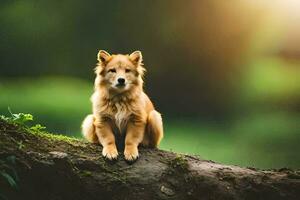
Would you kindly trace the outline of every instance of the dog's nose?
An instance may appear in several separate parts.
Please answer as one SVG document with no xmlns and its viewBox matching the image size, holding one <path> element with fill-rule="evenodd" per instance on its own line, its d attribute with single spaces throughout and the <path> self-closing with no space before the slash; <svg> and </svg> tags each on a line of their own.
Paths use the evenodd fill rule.
<svg viewBox="0 0 300 200">
<path fill-rule="evenodd" d="M 123 78 L 118 78 L 117 80 L 119 84 L 124 84 L 125 83 L 125 79 Z"/>
</svg>

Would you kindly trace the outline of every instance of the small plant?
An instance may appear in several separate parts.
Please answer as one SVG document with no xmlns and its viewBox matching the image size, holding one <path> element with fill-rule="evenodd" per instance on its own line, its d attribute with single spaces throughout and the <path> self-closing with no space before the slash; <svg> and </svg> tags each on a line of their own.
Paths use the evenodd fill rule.
<svg viewBox="0 0 300 200">
<path fill-rule="evenodd" d="M 26 146 L 23 144 L 23 141 L 19 141 L 18 143 L 17 141 L 18 149 L 22 149 Z"/>
<path fill-rule="evenodd" d="M 25 122 L 32 121 L 33 121 L 33 116 L 30 114 L 26 114 L 22 113 L 14 114 L 12 113 L 10 108 L 8 106 L 8 110 L 11 115 L 11 116 L 10 120 L 18 124 L 25 125 Z"/>
<path fill-rule="evenodd" d="M 42 124 L 37 124 L 32 126 L 28 126 L 27 122 L 33 122 L 34 118 L 33 119 L 33 115 L 29 114 L 21 113 L 16 114 L 12 113 L 11 109 L 8 106 L 8 110 L 11 116 L 9 117 L 8 117 L 1 115 L 0 118 L 4 120 L 15 124 L 20 125 L 23 127 L 28 128 L 32 131 L 36 132 L 38 131 L 42 131 L 46 129 L 46 127 L 41 125 Z"/>
<path fill-rule="evenodd" d="M 0 115 L 0 121 L 1 119 L 11 124 L 15 124 L 18 128 L 25 129 L 27 132 L 32 134 L 41 136 L 50 140 L 58 140 L 67 142 L 71 144 L 74 142 L 78 141 L 78 139 L 69 137 L 62 135 L 48 133 L 45 129 L 46 129 L 46 127 L 39 124 L 31 125 L 34 123 L 28 123 L 34 121 L 34 117 L 30 114 L 21 113 L 15 114 L 11 112 L 10 108 L 8 108 L 10 115 L 11 116 L 7 117 L 2 115 Z M 25 146 L 22 142 L 18 142 L 16 141 L 17 144 L 19 149 L 21 149 L 25 147 Z"/>
</svg>

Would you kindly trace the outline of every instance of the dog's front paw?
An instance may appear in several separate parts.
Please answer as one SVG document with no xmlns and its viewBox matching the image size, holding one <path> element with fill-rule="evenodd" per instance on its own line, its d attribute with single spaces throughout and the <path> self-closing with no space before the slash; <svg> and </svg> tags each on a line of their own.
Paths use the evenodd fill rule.
<svg viewBox="0 0 300 200">
<path fill-rule="evenodd" d="M 124 156 L 126 161 L 132 162 L 138 159 L 139 155 L 138 150 L 138 148 L 134 146 L 126 146 L 124 152 Z"/>
<path fill-rule="evenodd" d="M 115 146 L 105 146 L 104 148 L 103 146 L 102 154 L 104 157 L 110 160 L 112 160 L 117 159 L 118 155 L 118 152 Z"/>
</svg>

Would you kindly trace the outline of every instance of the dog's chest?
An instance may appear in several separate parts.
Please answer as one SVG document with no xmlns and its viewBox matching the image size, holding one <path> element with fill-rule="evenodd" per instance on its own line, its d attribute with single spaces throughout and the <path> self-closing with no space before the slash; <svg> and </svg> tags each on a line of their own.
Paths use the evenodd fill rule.
<svg viewBox="0 0 300 200">
<path fill-rule="evenodd" d="M 125 104 L 121 104 L 117 103 L 115 104 L 114 115 L 114 120 L 116 125 L 119 129 L 121 131 L 126 127 L 128 120 L 131 114 L 130 110 L 128 108 Z"/>
</svg>

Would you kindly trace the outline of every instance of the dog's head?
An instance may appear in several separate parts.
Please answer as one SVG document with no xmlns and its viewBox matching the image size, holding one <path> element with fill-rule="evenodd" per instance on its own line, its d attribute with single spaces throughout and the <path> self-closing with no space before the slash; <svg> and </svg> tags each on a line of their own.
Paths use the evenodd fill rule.
<svg viewBox="0 0 300 200">
<path fill-rule="evenodd" d="M 96 83 L 106 87 L 109 90 L 118 93 L 120 93 L 131 90 L 133 87 L 141 86 L 143 82 L 142 79 L 145 69 L 143 67 L 142 59 L 142 55 L 140 51 L 135 51 L 129 55 L 118 54 L 116 55 L 111 55 L 107 52 L 101 49 L 97 54 L 98 64 L 96 68 L 96 72 L 97 76 Z"/>
</svg>

